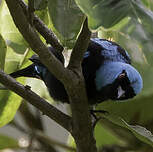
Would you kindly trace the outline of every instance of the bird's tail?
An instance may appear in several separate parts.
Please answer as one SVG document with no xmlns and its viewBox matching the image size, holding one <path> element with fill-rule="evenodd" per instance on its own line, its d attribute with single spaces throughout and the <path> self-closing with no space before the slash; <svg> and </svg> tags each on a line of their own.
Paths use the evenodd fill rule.
<svg viewBox="0 0 153 152">
<path fill-rule="evenodd" d="M 23 77 L 29 77 L 36 78 L 40 79 L 36 72 L 35 71 L 35 65 L 33 64 L 23 69 L 17 71 L 9 74 L 11 76 L 14 78 Z"/>
</svg>

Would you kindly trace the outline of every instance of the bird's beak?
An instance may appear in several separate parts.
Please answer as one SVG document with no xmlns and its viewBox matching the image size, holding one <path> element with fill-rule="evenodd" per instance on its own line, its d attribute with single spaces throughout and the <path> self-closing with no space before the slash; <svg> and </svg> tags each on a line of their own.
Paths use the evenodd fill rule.
<svg viewBox="0 0 153 152">
<path fill-rule="evenodd" d="M 118 96 L 117 97 L 118 99 L 125 96 L 125 92 L 120 85 L 117 89 L 118 91 Z"/>
</svg>

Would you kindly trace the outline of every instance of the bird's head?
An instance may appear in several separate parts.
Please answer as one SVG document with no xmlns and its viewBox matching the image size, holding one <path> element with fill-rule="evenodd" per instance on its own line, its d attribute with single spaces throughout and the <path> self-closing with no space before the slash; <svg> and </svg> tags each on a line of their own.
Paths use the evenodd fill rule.
<svg viewBox="0 0 153 152">
<path fill-rule="evenodd" d="M 49 74 L 49 72 L 47 68 L 40 60 L 39 56 L 35 54 L 36 55 L 34 55 L 30 58 L 28 59 L 31 60 L 33 62 L 34 66 L 33 73 L 34 71 L 34 77 L 39 79 L 44 80 L 47 75 Z M 57 59 L 59 59 L 59 62 L 60 60 L 63 65 L 64 63 L 64 56 L 60 53 L 56 51 L 53 47 L 48 47 L 49 51 L 52 52 L 55 57 L 57 57 Z"/>
<path fill-rule="evenodd" d="M 34 55 L 30 58 L 28 59 L 32 61 L 34 66 L 33 71 L 35 78 L 37 78 L 43 80 L 43 78 L 45 75 L 47 71 L 47 69 L 41 62 L 38 56 L 36 55 Z"/>
<path fill-rule="evenodd" d="M 132 98 L 142 91 L 143 84 L 141 76 L 137 70 L 132 66 L 128 64 L 119 62 L 111 62 L 106 64 L 105 64 L 97 71 L 96 76 L 96 84 L 97 90 L 98 90 L 102 93 L 104 93 L 104 100 L 108 99 L 117 100 L 123 100 L 127 99 Z"/>
</svg>

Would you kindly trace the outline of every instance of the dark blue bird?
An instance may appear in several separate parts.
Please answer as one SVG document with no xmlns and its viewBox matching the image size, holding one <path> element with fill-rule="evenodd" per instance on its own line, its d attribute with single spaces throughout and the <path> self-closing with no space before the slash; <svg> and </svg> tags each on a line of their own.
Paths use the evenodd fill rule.
<svg viewBox="0 0 153 152">
<path fill-rule="evenodd" d="M 142 79 L 138 71 L 131 65 L 131 61 L 129 56 L 127 52 L 117 44 L 113 42 L 104 39 L 94 38 L 90 42 L 87 50 L 84 55 L 82 63 L 82 67 L 83 75 L 85 79 L 86 88 L 89 104 L 94 104 L 99 103 L 103 101 L 111 99 L 112 100 L 123 100 L 127 99 L 132 98 L 136 95 L 141 91 L 143 86 Z M 37 78 L 43 80 L 48 89 L 49 92 L 52 98 L 55 100 L 69 103 L 67 94 L 62 83 L 53 76 L 48 70 L 40 61 L 38 56 L 34 54 L 30 59 L 33 63 L 33 64 L 24 69 L 18 71 L 10 74 L 14 78 L 22 76 L 27 77 L 32 77 Z M 49 47 L 50 51 L 64 64 L 64 57 L 56 51 L 51 47 Z"/>
</svg>

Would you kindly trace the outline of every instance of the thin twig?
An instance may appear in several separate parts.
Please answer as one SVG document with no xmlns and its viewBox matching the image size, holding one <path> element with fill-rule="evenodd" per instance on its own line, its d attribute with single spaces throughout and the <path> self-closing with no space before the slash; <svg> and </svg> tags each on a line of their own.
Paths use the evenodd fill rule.
<svg viewBox="0 0 153 152">
<path fill-rule="evenodd" d="M 44 143 L 47 143 L 49 145 L 53 145 L 57 146 L 66 150 L 72 151 L 76 151 L 76 149 L 65 144 L 50 138 L 47 136 L 46 136 L 40 132 L 37 132 L 36 134 L 36 138 L 38 139 L 42 139 L 42 140 L 46 142 Z"/>
<path fill-rule="evenodd" d="M 31 134 L 29 138 L 30 138 L 29 141 L 29 146 L 28 146 L 26 151 L 28 152 L 32 152 L 33 147 L 33 143 L 35 135 L 33 134 Z"/>
<path fill-rule="evenodd" d="M 10 123 L 11 126 L 17 129 L 23 133 L 27 134 L 30 133 L 17 122 L 14 120 Z"/>
</svg>

